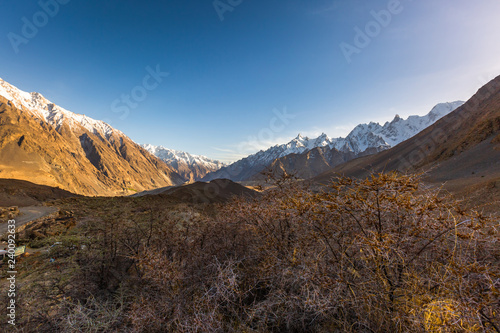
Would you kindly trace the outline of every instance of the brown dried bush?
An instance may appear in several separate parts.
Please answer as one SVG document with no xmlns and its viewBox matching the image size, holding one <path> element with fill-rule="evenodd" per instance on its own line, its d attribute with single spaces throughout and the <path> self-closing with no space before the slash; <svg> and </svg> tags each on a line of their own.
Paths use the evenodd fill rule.
<svg viewBox="0 0 500 333">
<path fill-rule="evenodd" d="M 138 258 L 143 272 L 142 285 L 129 313 L 131 330 L 146 332 L 164 331 L 193 332 L 416 332 L 431 332 L 498 331 L 500 318 L 499 290 L 500 284 L 498 223 L 475 212 L 463 212 L 457 203 L 442 196 L 438 191 L 421 189 L 417 177 L 392 174 L 379 174 L 365 180 L 342 178 L 334 180 L 329 191 L 315 193 L 296 185 L 280 185 L 257 201 L 238 200 L 220 210 L 218 218 L 171 230 L 155 245 L 155 250 Z"/>
<path fill-rule="evenodd" d="M 316 193 L 289 178 L 278 180 L 276 188 L 266 191 L 258 200 L 237 199 L 214 210 L 179 204 L 167 206 L 159 199 L 82 199 L 82 207 L 76 215 L 77 226 L 58 250 L 56 263 L 43 263 L 39 271 L 30 275 L 30 288 L 20 285 L 19 309 L 26 309 L 34 304 L 43 306 L 46 310 L 29 313 L 21 311 L 18 330 L 61 332 L 81 331 L 104 332 L 460 332 L 500 332 L 500 238 L 498 221 L 475 212 L 461 210 L 460 204 L 436 190 L 424 188 L 414 175 L 380 174 L 364 180 L 335 178 L 328 189 Z"/>
</svg>

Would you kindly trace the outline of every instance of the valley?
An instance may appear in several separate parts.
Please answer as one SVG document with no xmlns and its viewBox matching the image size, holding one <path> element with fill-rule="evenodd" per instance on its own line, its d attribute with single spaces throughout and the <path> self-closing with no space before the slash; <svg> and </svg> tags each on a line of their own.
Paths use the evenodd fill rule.
<svg viewBox="0 0 500 333">
<path fill-rule="evenodd" d="M 3 1 L 0 48 L 0 333 L 500 333 L 500 43 L 500 0 L 467 1 L 463 0 L 418 1 L 381 0 L 253 1 L 231 0 L 199 1 L 100 1 L 39 0 L 35 1 Z"/>
<path fill-rule="evenodd" d="M 1 80 L 4 91 L 0 109 L 0 189 L 0 207 L 4 207 L 1 227 L 3 244 L 7 244 L 6 220 L 16 220 L 15 246 L 24 252 L 16 260 L 17 324 L 25 331 L 181 332 L 244 331 L 348 331 L 350 327 L 369 327 L 373 331 L 417 331 L 421 328 L 446 327 L 458 331 L 494 331 L 498 323 L 499 230 L 500 182 L 500 76 L 477 92 L 469 101 L 437 105 L 427 116 L 395 119 L 383 125 L 372 123 L 357 126 L 346 138 L 330 139 L 325 133 L 315 140 L 299 135 L 287 144 L 275 146 L 228 165 L 207 158 L 152 145 L 138 145 L 121 132 L 102 123 L 59 108 L 36 93 L 25 94 Z M 7 260 L 1 266 L 0 288 L 7 288 Z M 1 302 L 9 302 L 7 295 L 1 294 Z M 5 307 L 0 314 L 7 317 Z"/>
</svg>

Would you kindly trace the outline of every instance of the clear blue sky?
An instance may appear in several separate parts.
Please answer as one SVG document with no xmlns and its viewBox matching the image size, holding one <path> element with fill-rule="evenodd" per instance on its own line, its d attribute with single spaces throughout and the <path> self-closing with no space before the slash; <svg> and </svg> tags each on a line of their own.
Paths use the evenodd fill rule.
<svg viewBox="0 0 500 333">
<path fill-rule="evenodd" d="M 194 1 L 177 0 L 147 1 L 120 0 L 96 1 L 59 0 L 57 14 L 53 5 L 44 11 L 38 1 L 1 0 L 4 14 L 0 23 L 0 77 L 26 91 L 38 91 L 55 103 L 71 111 L 106 121 L 140 143 L 149 143 L 229 161 L 276 143 L 283 143 L 300 133 L 312 136 L 325 132 L 332 137 L 343 136 L 359 122 L 391 120 L 395 115 L 426 114 L 436 103 L 468 98 L 489 79 L 500 74 L 500 0 L 402 0 L 399 6 L 392 0 L 220 0 L 218 13 L 212 0 Z M 390 22 L 376 23 L 371 11 L 392 10 Z M 284 111 L 295 116 L 284 124 L 273 120 L 275 110 Z M 158 84 L 153 80 L 142 80 L 158 66 L 163 73 Z M 371 36 L 369 44 L 363 38 L 355 40 L 357 27 L 364 31 L 368 26 Z M 348 62 L 341 47 L 348 44 L 358 48 Z M 127 106 L 120 98 L 134 91 L 136 98 Z M 36 32 L 24 26 L 35 23 Z"/>
</svg>

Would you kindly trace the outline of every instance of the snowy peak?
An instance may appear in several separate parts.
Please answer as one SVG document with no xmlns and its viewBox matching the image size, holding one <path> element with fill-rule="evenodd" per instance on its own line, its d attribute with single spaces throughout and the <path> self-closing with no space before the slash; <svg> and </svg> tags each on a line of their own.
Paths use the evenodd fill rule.
<svg viewBox="0 0 500 333">
<path fill-rule="evenodd" d="M 172 167 L 187 181 L 192 181 L 200 179 L 209 173 L 214 172 L 226 166 L 227 165 L 217 160 L 213 160 L 207 157 L 198 155 L 194 155 L 184 152 L 170 149 L 160 146 L 156 146 L 149 144 L 140 145 L 149 152 L 165 162 L 168 165 Z"/>
<path fill-rule="evenodd" d="M 295 138 L 288 143 L 283 145 L 277 145 L 272 148 L 276 148 L 276 151 L 279 151 L 279 158 L 293 153 L 298 154 L 308 151 L 317 147 L 322 147 L 327 146 L 331 143 L 331 139 L 324 133 L 315 139 L 311 139 L 308 137 L 304 137 L 300 134 Z"/>
<path fill-rule="evenodd" d="M 76 114 L 56 105 L 48 100 L 42 94 L 35 92 L 29 93 L 23 91 L 8 83 L 0 78 L 0 95 L 11 101 L 18 109 L 27 111 L 58 129 L 66 122 L 72 130 L 75 124 L 80 125 L 92 133 L 107 139 L 114 133 L 124 135 L 121 131 L 116 130 L 106 123 L 101 121 L 95 120 L 84 115 Z"/>
<path fill-rule="evenodd" d="M 391 122 L 384 125 L 384 126 L 373 132 L 377 136 L 383 139 L 389 146 L 394 146 L 414 136 L 424 129 L 435 123 L 435 122 L 464 104 L 463 100 L 450 103 L 443 103 L 436 105 L 426 116 L 411 116 L 406 119 L 403 119 L 398 116 Z"/>
<path fill-rule="evenodd" d="M 430 112 L 427 116 L 429 120 L 430 121 L 434 122 L 438 120 L 456 109 L 464 104 L 466 102 L 460 101 L 455 101 L 457 102 L 445 103 L 441 103 L 435 106 Z"/>
<path fill-rule="evenodd" d="M 313 148 L 318 147 L 322 147 L 330 145 L 332 141 L 331 140 L 325 133 L 322 133 L 319 137 L 315 139 L 313 144 Z"/>
<path fill-rule="evenodd" d="M 461 101 L 449 103 L 443 103 L 436 105 L 426 116 L 411 116 L 406 119 L 402 118 L 397 114 L 391 122 L 386 122 L 382 127 L 380 124 L 372 122 L 365 124 L 358 125 L 346 138 L 347 148 L 358 154 L 369 148 L 387 149 L 400 143 L 412 137 L 431 125 L 444 116 L 448 114 L 465 103 Z M 340 138 L 338 140 L 342 141 L 344 139 Z"/>
<path fill-rule="evenodd" d="M 219 161 L 211 159 L 207 157 L 199 155 L 193 155 L 186 152 L 169 149 L 162 146 L 156 146 L 149 144 L 142 144 L 141 146 L 152 154 L 156 156 L 164 161 L 168 163 L 179 162 L 185 163 L 186 165 L 191 166 L 201 165 L 205 167 L 209 168 L 214 171 L 219 169 L 226 165 Z"/>
</svg>

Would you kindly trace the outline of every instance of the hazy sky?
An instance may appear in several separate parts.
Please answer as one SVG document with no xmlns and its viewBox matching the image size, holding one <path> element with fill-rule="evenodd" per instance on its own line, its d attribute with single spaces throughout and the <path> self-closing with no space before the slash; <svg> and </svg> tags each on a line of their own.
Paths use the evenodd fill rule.
<svg viewBox="0 0 500 333">
<path fill-rule="evenodd" d="M 229 161 L 277 143 L 285 143 L 299 133 L 312 136 L 326 132 L 330 137 L 345 136 L 357 123 L 390 120 L 396 115 L 425 114 L 437 103 L 469 98 L 478 88 L 500 73 L 500 1 L 496 0 L 328 0 L 202 0 L 192 1 L 178 0 L 148 1 L 120 0 L 95 1 L 59 0 L 24 1 L 0 0 L 5 14 L 0 22 L 0 77 L 23 90 L 40 92 L 51 101 L 71 111 L 106 121 L 140 143 L 149 143 Z"/>
</svg>

